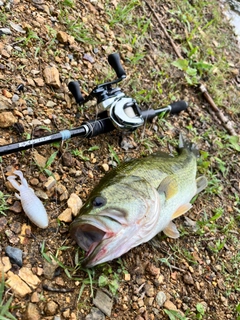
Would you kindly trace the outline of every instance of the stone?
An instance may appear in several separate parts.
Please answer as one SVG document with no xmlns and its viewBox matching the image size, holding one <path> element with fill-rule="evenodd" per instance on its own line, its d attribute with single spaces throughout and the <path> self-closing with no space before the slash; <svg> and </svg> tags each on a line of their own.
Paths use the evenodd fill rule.
<svg viewBox="0 0 240 320">
<path fill-rule="evenodd" d="M 72 209 L 68 208 L 62 212 L 58 217 L 59 220 L 64 222 L 68 223 L 72 221 Z"/>
<path fill-rule="evenodd" d="M 10 101 L 9 97 L 7 97 L 4 95 L 0 95 L 0 111 L 2 110 L 6 110 L 11 108 L 12 104 L 11 99 Z"/>
<path fill-rule="evenodd" d="M 33 273 L 30 269 L 26 267 L 22 267 L 19 271 L 19 277 L 27 283 L 32 289 L 36 289 L 37 287 L 40 283 L 41 282 L 39 278 L 35 275 Z"/>
<path fill-rule="evenodd" d="M 176 312 L 177 308 L 174 304 L 172 304 L 174 303 L 169 300 L 166 300 L 164 304 L 164 307 L 169 310 L 175 310 Z"/>
<path fill-rule="evenodd" d="M 156 298 L 156 302 L 161 308 L 167 299 L 166 295 L 165 294 L 163 291 L 159 291 L 157 294 Z"/>
<path fill-rule="evenodd" d="M 190 273 L 186 273 L 183 277 L 183 280 L 185 284 L 192 285 L 194 284 L 194 281 L 192 275 Z"/>
<path fill-rule="evenodd" d="M 16 124 L 17 120 L 12 113 L 12 112 L 7 111 L 5 112 L 1 112 L 0 115 L 0 128 L 6 128 L 12 126 L 15 122 Z"/>
<path fill-rule="evenodd" d="M 44 69 L 43 73 L 46 84 L 50 85 L 57 88 L 60 88 L 61 84 L 60 83 L 59 73 L 57 68 L 55 67 L 48 67 Z"/>
<path fill-rule="evenodd" d="M 26 313 L 26 317 L 27 319 L 25 320 L 37 320 L 41 319 L 41 318 L 40 314 L 36 305 L 30 302 L 27 307 Z"/>
<path fill-rule="evenodd" d="M 57 303 L 53 301 L 49 301 L 49 303 L 48 301 L 45 307 L 45 311 L 47 315 L 54 315 L 56 314 L 58 309 L 58 305 Z"/>
<path fill-rule="evenodd" d="M 35 150 L 33 152 L 34 159 L 36 163 L 39 167 L 44 168 L 46 164 L 47 160 L 47 158 L 41 155 Z"/>
<path fill-rule="evenodd" d="M 146 284 L 145 287 L 145 292 L 148 297 L 150 297 L 154 296 L 155 293 L 153 285 L 149 284 Z"/>
<path fill-rule="evenodd" d="M 17 213 L 21 213 L 22 211 L 22 207 L 20 201 L 14 201 L 13 205 L 8 208 L 9 210 L 14 212 Z"/>
<path fill-rule="evenodd" d="M 8 246 L 5 249 L 6 255 L 9 257 L 11 262 L 16 264 L 21 267 L 22 267 L 22 250 L 19 249 L 14 247 Z"/>
<path fill-rule="evenodd" d="M 24 297 L 28 294 L 30 294 L 32 291 L 28 285 L 17 275 L 10 271 L 7 274 L 8 278 L 6 282 L 6 285 L 11 288 L 13 292 L 15 295 L 23 298 Z"/>
<path fill-rule="evenodd" d="M 105 314 L 109 317 L 111 317 L 111 312 L 113 304 L 113 301 L 111 297 L 110 297 L 105 293 L 101 290 L 98 289 L 96 292 L 96 295 L 94 299 L 93 300 L 93 304 L 97 307 Z"/>
<path fill-rule="evenodd" d="M 0 232 L 2 232 L 5 228 L 7 225 L 8 221 L 5 217 L 1 217 L 0 220 Z"/>
<path fill-rule="evenodd" d="M 81 208 L 83 204 L 82 201 L 77 194 L 73 193 L 70 196 L 70 197 L 67 202 L 68 206 L 72 211 L 72 213 L 75 217 L 79 212 L 79 211 Z"/>
<path fill-rule="evenodd" d="M 43 79 L 39 77 L 38 78 L 34 78 L 34 81 L 38 87 L 43 87 L 45 84 Z"/>
<path fill-rule="evenodd" d="M 3 272 L 5 273 L 9 271 L 12 267 L 9 257 L 3 256 L 0 260 L 0 274 L 2 277 L 1 273 Z"/>
<path fill-rule="evenodd" d="M 85 319 L 86 320 L 105 320 L 105 317 L 103 313 L 98 309 L 93 307 L 91 310 L 91 313 L 86 316 Z"/>
<path fill-rule="evenodd" d="M 57 40 L 61 43 L 65 44 L 68 43 L 68 37 L 69 37 L 67 33 L 62 31 L 58 31 L 57 36 Z"/>
<path fill-rule="evenodd" d="M 56 179 L 52 176 L 50 176 L 44 184 L 44 188 L 47 190 L 49 190 L 53 188 L 56 184 L 57 183 Z"/>
</svg>

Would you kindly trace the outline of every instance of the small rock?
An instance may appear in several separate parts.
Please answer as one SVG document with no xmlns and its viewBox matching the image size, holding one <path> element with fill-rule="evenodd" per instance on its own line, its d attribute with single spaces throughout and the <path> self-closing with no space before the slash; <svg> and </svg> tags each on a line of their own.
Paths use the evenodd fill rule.
<svg viewBox="0 0 240 320">
<path fill-rule="evenodd" d="M 27 307 L 26 314 L 26 316 L 27 320 L 39 320 L 41 318 L 40 314 L 36 305 L 30 302 Z"/>
<path fill-rule="evenodd" d="M 109 171 L 109 165 L 105 163 L 104 164 L 103 162 L 102 167 L 105 172 Z"/>
<path fill-rule="evenodd" d="M 155 293 L 153 285 L 149 284 L 146 284 L 145 287 L 145 292 L 148 297 L 150 297 L 154 296 Z"/>
<path fill-rule="evenodd" d="M 14 294 L 15 294 L 20 297 L 25 297 L 26 295 L 31 293 L 32 291 L 28 285 L 17 275 L 10 271 L 7 274 L 8 278 L 6 282 L 6 285 L 12 289 Z"/>
<path fill-rule="evenodd" d="M 188 273 L 184 275 L 183 280 L 185 284 L 192 285 L 194 284 L 194 281 L 191 274 L 189 273 Z"/>
<path fill-rule="evenodd" d="M 13 112 L 9 112 L 8 111 L 0 113 L 0 128 L 6 128 L 12 126 L 15 122 L 16 124 L 17 120 L 12 113 Z"/>
<path fill-rule="evenodd" d="M 8 222 L 6 218 L 5 217 L 1 217 L 0 220 L 0 232 L 2 232 L 5 228 L 7 226 L 7 222 Z"/>
<path fill-rule="evenodd" d="M 129 274 L 124 274 L 124 280 L 126 281 L 130 281 L 131 279 L 131 275 Z"/>
<path fill-rule="evenodd" d="M 164 304 L 164 307 L 169 310 L 177 310 L 177 308 L 170 300 L 166 300 Z"/>
<path fill-rule="evenodd" d="M 53 301 L 49 301 L 49 303 L 48 301 L 45 307 L 45 311 L 47 315 L 55 315 L 58 309 L 58 305 L 57 303 Z"/>
<path fill-rule="evenodd" d="M 40 190 L 36 190 L 35 193 L 35 195 L 39 198 L 43 200 L 48 200 L 49 197 L 48 196 L 44 191 Z"/>
<path fill-rule="evenodd" d="M 9 271 L 12 267 L 9 257 L 4 256 L 4 258 L 3 256 L 0 260 L 0 276 L 2 271 L 5 273 Z"/>
<path fill-rule="evenodd" d="M 36 289 L 40 282 L 41 282 L 39 278 L 35 275 L 33 273 L 30 269 L 26 267 L 22 267 L 19 271 L 19 277 L 27 283 L 32 289 Z"/>
<path fill-rule="evenodd" d="M 63 165 L 68 167 L 72 167 L 73 162 L 73 158 L 71 154 L 72 153 L 67 152 L 63 154 L 62 157 L 62 161 Z"/>
<path fill-rule="evenodd" d="M 16 264 L 21 267 L 22 267 L 22 250 L 20 250 L 20 249 L 9 246 L 8 245 L 5 249 L 6 254 L 10 259 L 11 262 Z"/>
<path fill-rule="evenodd" d="M 58 217 L 59 220 L 64 222 L 68 223 L 72 221 L 72 209 L 68 208 L 62 212 Z"/>
<path fill-rule="evenodd" d="M 35 78 L 34 81 L 38 87 L 43 87 L 45 84 L 43 79 L 39 77 L 37 78 Z"/>
<path fill-rule="evenodd" d="M 149 263 L 146 268 L 147 271 L 152 275 L 156 277 L 158 277 L 160 274 L 160 268 L 158 268 L 151 263 Z"/>
<path fill-rule="evenodd" d="M 61 84 L 60 83 L 59 73 L 57 68 L 55 67 L 48 67 L 44 69 L 43 73 L 46 84 L 50 85 L 57 88 L 60 88 Z"/>
<path fill-rule="evenodd" d="M 0 28 L 0 36 L 2 34 L 11 35 L 12 33 L 10 29 L 8 28 Z"/>
<path fill-rule="evenodd" d="M 8 208 L 9 210 L 14 212 L 17 213 L 21 213 L 22 211 L 22 207 L 20 201 L 14 201 L 13 205 Z"/>
<path fill-rule="evenodd" d="M 105 293 L 101 290 L 98 289 L 96 293 L 96 295 L 94 299 L 93 300 L 93 304 L 97 307 L 105 314 L 109 317 L 111 316 L 111 312 L 113 304 L 113 300 Z"/>
<path fill-rule="evenodd" d="M 156 300 L 156 302 L 161 308 L 165 302 L 167 299 L 167 298 L 164 292 L 160 291 L 157 293 Z"/>
<path fill-rule="evenodd" d="M 12 28 L 16 31 L 20 33 L 25 34 L 26 32 L 27 31 L 23 30 L 21 26 L 12 22 L 11 20 L 9 23 Z"/>
<path fill-rule="evenodd" d="M 50 263 L 45 260 L 44 259 L 43 269 L 43 273 L 45 277 L 46 278 L 50 280 L 52 280 L 54 278 L 56 269 L 58 268 L 58 264 L 55 262 Z"/>
<path fill-rule="evenodd" d="M 93 307 L 92 309 L 91 307 L 91 313 L 86 316 L 85 319 L 86 320 L 105 320 L 105 316 L 104 315 L 99 309 Z"/>
<path fill-rule="evenodd" d="M 57 40 L 61 43 L 66 44 L 68 41 L 68 34 L 62 31 L 58 31 L 57 36 Z"/>
<path fill-rule="evenodd" d="M 72 213 L 75 217 L 79 212 L 80 208 L 81 208 L 83 203 L 82 202 L 82 201 L 77 194 L 73 193 L 70 196 L 70 197 L 67 202 L 69 208 L 72 209 Z"/>
<path fill-rule="evenodd" d="M 50 176 L 44 184 L 44 188 L 47 190 L 49 190 L 53 188 L 56 184 L 57 183 L 56 179 L 52 176 Z"/>
<path fill-rule="evenodd" d="M 35 150 L 33 152 L 34 159 L 36 163 L 39 167 L 44 168 L 46 164 L 47 160 L 47 158 L 41 155 Z"/>
<path fill-rule="evenodd" d="M 84 53 L 83 59 L 87 61 L 88 61 L 93 64 L 95 61 L 95 60 L 91 55 L 86 53 L 85 55 Z"/>
<path fill-rule="evenodd" d="M 40 301 L 38 292 L 34 291 L 36 292 L 33 292 L 32 296 L 31 294 L 31 302 L 34 303 L 38 303 Z"/>
<path fill-rule="evenodd" d="M 11 108 L 12 107 L 12 103 L 10 99 L 7 97 L 3 95 L 0 95 L 0 110 L 6 110 Z"/>
</svg>

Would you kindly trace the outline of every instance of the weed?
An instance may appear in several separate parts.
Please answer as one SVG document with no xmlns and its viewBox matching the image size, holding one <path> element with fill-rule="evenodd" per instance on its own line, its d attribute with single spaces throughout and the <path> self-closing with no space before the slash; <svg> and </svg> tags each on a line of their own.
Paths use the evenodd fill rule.
<svg viewBox="0 0 240 320">
<path fill-rule="evenodd" d="M 12 297 L 10 297 L 5 303 L 4 298 L 4 289 L 5 285 L 4 274 L 2 274 L 2 277 L 0 287 L 0 320 L 16 320 L 16 319 L 12 314 L 10 311 L 12 299 Z"/>
<path fill-rule="evenodd" d="M 90 147 L 89 149 L 82 150 L 76 149 L 71 151 L 71 152 L 73 155 L 78 157 L 84 161 L 89 161 L 90 159 L 89 157 L 84 155 L 84 153 L 88 152 L 92 152 L 96 150 L 99 150 L 99 147 L 97 146 L 92 146 L 94 147 Z"/>
<path fill-rule="evenodd" d="M 205 312 L 205 307 L 200 303 L 199 302 L 196 306 L 197 313 L 196 318 L 196 319 L 201 320 L 203 319 Z"/>
<path fill-rule="evenodd" d="M 187 316 L 186 318 L 184 314 L 183 316 L 180 312 L 174 310 L 170 310 L 164 309 L 164 311 L 168 316 L 170 320 L 189 320 L 189 319 Z"/>
<path fill-rule="evenodd" d="M 117 154 L 111 145 L 108 145 L 109 150 L 110 154 L 112 160 L 116 160 L 115 161 L 118 165 L 120 164 L 120 160 Z"/>
<path fill-rule="evenodd" d="M 131 0 L 126 4 L 119 3 L 116 7 L 115 10 L 111 11 L 107 8 L 109 8 L 109 4 L 107 4 L 106 9 L 106 11 L 109 17 L 109 23 L 110 27 L 113 27 L 114 25 L 124 23 L 124 25 L 131 24 L 133 16 L 133 13 L 132 13 L 134 9 L 135 8 L 140 5 L 140 4 L 139 0 Z"/>
<path fill-rule="evenodd" d="M 5 216 L 6 216 L 5 212 L 8 208 L 6 201 L 6 199 L 10 196 L 8 195 L 4 195 L 2 191 L 0 191 L 0 214 L 1 214 Z"/>
</svg>

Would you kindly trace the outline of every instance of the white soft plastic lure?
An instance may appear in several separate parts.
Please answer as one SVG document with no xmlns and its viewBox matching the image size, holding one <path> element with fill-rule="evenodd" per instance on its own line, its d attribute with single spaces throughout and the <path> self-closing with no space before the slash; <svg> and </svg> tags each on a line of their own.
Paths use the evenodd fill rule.
<svg viewBox="0 0 240 320">
<path fill-rule="evenodd" d="M 33 190 L 29 188 L 28 184 L 26 180 L 23 176 L 23 173 L 19 170 L 12 172 L 19 177 L 21 181 L 21 185 L 15 180 L 17 176 L 11 176 L 7 177 L 7 180 L 11 183 L 13 187 L 19 191 L 20 195 L 19 196 L 16 192 L 15 195 L 16 197 L 21 200 L 22 207 L 24 211 L 30 220 L 36 225 L 40 228 L 44 228 L 43 229 L 48 227 L 48 216 L 44 207 L 42 203 L 39 198 L 35 195 Z"/>
</svg>

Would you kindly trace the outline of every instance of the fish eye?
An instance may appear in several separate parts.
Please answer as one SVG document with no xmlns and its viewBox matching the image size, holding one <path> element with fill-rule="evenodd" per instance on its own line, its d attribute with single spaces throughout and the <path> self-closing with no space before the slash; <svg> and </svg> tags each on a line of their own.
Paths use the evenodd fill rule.
<svg viewBox="0 0 240 320">
<path fill-rule="evenodd" d="M 100 196 L 98 196 L 94 198 L 92 202 L 92 203 L 94 207 L 99 207 L 97 208 L 104 206 L 106 203 L 107 202 L 105 198 Z"/>
</svg>

